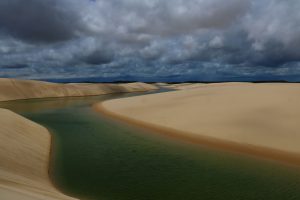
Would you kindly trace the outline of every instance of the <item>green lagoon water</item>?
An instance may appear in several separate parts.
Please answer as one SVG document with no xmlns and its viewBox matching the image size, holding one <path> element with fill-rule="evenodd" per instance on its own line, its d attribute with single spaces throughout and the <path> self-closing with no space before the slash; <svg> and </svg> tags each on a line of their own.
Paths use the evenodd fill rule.
<svg viewBox="0 0 300 200">
<path fill-rule="evenodd" d="M 92 110 L 90 106 L 95 102 L 107 99 L 123 97 L 122 95 L 110 95 L 99 97 L 51 99 L 18 101 L 11 103 L 1 103 L 0 107 L 8 108 L 17 112 L 30 119 L 47 127 L 53 135 L 51 170 L 52 179 L 56 186 L 66 194 L 86 200 L 231 200 L 300 200 L 300 171 L 296 168 L 282 165 L 275 162 L 218 150 L 214 150 L 203 146 L 188 143 L 156 134 L 147 133 L 135 128 L 119 124 L 105 118 Z"/>
</svg>

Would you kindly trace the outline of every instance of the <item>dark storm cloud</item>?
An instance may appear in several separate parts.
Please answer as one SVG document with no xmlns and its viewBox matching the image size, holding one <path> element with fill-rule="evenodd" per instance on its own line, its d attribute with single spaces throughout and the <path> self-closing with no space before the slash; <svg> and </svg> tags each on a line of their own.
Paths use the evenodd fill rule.
<svg viewBox="0 0 300 200">
<path fill-rule="evenodd" d="M 283 1 L 278 0 L 142 0 L 11 0 L 0 0 L 0 66 L 11 70 L 3 72 L 3 76 L 14 71 L 16 76 L 31 73 L 31 77 L 64 76 L 82 76 L 84 70 L 85 76 L 98 74 L 102 76 L 118 76 L 124 74 L 140 76 L 154 76 L 172 74 L 195 74 L 212 77 L 223 76 L 227 74 L 239 75 L 278 74 L 298 73 L 300 66 L 300 1 L 296 0 Z M 21 63 L 29 67 L 12 70 L 17 66 Z"/>
<path fill-rule="evenodd" d="M 0 66 L 0 68 L 5 69 L 20 69 L 30 67 L 28 65 L 24 64 L 17 64 L 13 65 L 9 65 L 5 66 L 6 65 Z"/>
<path fill-rule="evenodd" d="M 67 5 L 64 1 L 56 0 L 9 0 L 0 0 L 0 29 L 4 32 L 14 37 L 22 39 L 27 41 L 38 42 L 54 42 L 69 39 L 76 35 L 76 31 L 81 28 L 78 22 L 78 16 L 76 12 L 72 7 L 72 5 Z"/>
<path fill-rule="evenodd" d="M 97 50 L 93 52 L 85 57 L 83 60 L 88 64 L 94 65 L 98 65 L 110 63 L 113 59 L 113 55 L 109 52 L 104 51 L 100 50 Z"/>
</svg>

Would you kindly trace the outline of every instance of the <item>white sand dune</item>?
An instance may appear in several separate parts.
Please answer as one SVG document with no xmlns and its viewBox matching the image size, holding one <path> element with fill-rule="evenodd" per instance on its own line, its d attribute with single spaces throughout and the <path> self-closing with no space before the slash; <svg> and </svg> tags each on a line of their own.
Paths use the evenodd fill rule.
<svg viewBox="0 0 300 200">
<path fill-rule="evenodd" d="M 98 105 L 99 109 L 107 113 L 123 119 L 149 126 L 177 131 L 187 136 L 195 136 L 195 140 L 202 138 L 213 139 L 253 147 L 253 150 L 261 147 L 290 153 L 300 155 L 300 84 L 289 84 L 273 83 L 263 84 L 241 83 L 221 83 L 219 84 L 210 84 L 198 86 L 194 89 L 187 89 L 179 91 L 147 95 L 107 101 Z"/>
<path fill-rule="evenodd" d="M 43 127 L 6 109 L 0 109 L 0 188 L 0 200 L 7 200 L 69 200 L 74 199 L 64 195 L 54 188 L 48 176 L 49 155 L 51 140 L 50 133 Z"/>
<path fill-rule="evenodd" d="M 87 83 L 77 84 L 59 84 L 39 81 L 25 80 L 8 79 L 4 78 L 0 78 L 0 101 L 6 101 L 24 99 L 39 98 L 60 97 L 83 96 L 89 96 L 106 94 L 126 92 L 136 92 L 147 91 L 157 89 L 157 87 L 153 85 L 144 83 L 138 83 L 116 84 L 91 84 Z"/>
</svg>

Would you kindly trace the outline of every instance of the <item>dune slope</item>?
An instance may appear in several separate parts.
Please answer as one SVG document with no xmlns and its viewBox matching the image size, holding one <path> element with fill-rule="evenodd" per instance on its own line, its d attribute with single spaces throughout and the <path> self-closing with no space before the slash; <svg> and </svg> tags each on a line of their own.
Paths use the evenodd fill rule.
<svg viewBox="0 0 300 200">
<path fill-rule="evenodd" d="M 62 194 L 52 185 L 48 175 L 49 156 L 51 137 L 47 129 L 8 110 L 4 109 L 0 109 L 0 190 L 0 200 L 51 200 L 62 199 L 69 200 L 73 199 Z"/>
<path fill-rule="evenodd" d="M 77 84 L 74 83 L 70 84 L 59 84 L 39 81 L 27 80 L 20 80 L 12 79 L 0 78 L 0 101 L 6 101 L 23 99 L 40 98 L 59 97 L 82 96 L 89 96 L 106 94 L 126 92 L 134 92 L 147 91 L 157 89 L 156 86 L 144 83 L 138 83 L 116 84 L 91 84 L 87 83 Z"/>
<path fill-rule="evenodd" d="M 211 84 L 200 86 L 194 89 L 185 90 L 120 99 L 107 101 L 97 105 L 98 109 L 111 115 L 127 120 L 158 128 L 166 128 L 170 130 L 177 131 L 188 136 L 195 136 L 195 140 L 202 138 L 212 139 L 229 142 L 233 144 L 238 144 L 250 146 L 255 150 L 259 147 L 300 155 L 300 108 L 299 104 L 300 100 L 300 84 L 285 84 L 273 83 L 263 84 L 241 83 Z"/>
</svg>

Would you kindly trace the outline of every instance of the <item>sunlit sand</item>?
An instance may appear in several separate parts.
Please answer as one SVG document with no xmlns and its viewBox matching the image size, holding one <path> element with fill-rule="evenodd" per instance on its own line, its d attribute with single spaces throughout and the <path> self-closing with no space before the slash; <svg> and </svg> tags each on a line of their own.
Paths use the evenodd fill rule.
<svg viewBox="0 0 300 200">
<path fill-rule="evenodd" d="M 300 146 L 299 122 L 300 118 L 300 110 L 299 103 L 300 99 L 299 84 L 286 84 L 276 83 L 263 84 L 241 83 L 221 83 L 219 84 L 211 84 L 199 86 L 195 88 L 172 92 L 134 97 L 124 99 L 107 101 L 98 105 L 99 109 L 118 118 L 129 121 L 152 128 L 163 130 L 165 132 L 173 132 L 182 136 L 190 137 L 190 140 L 204 143 L 208 143 L 218 146 L 230 147 L 231 149 L 245 151 L 264 155 L 271 151 L 278 152 L 274 154 L 268 153 L 269 157 L 287 160 L 291 159 L 299 164 Z"/>
</svg>

